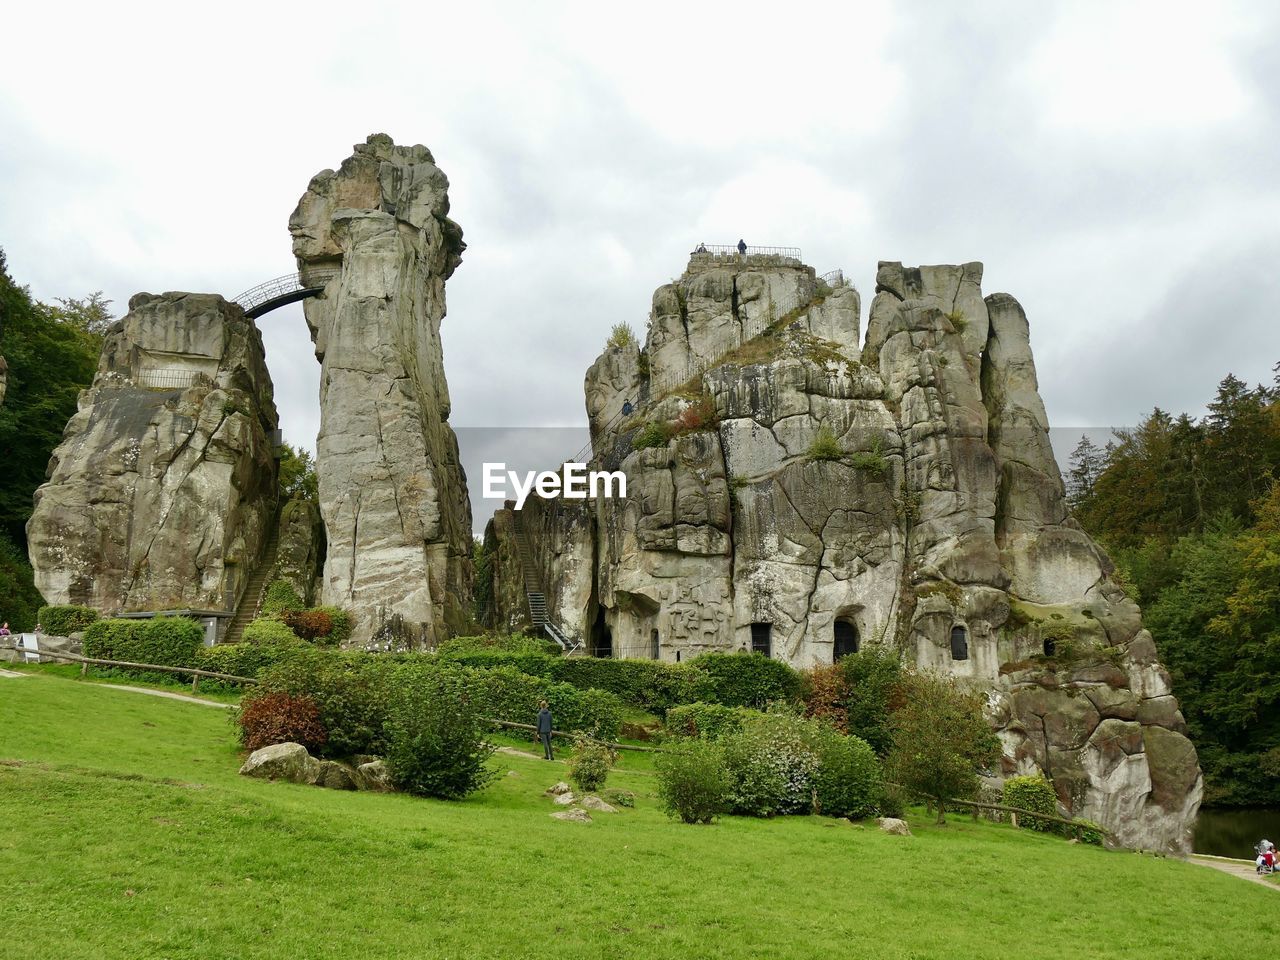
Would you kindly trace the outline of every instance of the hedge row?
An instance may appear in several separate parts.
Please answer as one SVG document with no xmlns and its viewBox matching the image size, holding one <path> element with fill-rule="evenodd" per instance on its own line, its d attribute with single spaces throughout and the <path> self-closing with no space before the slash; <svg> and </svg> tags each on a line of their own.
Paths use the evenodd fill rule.
<svg viewBox="0 0 1280 960">
<path fill-rule="evenodd" d="M 86 628 L 83 645 L 85 656 L 91 658 L 171 666 L 190 666 L 195 663 L 203 643 L 204 629 L 195 621 L 181 617 L 157 617 L 149 619 L 112 619 L 95 621 Z"/>
<path fill-rule="evenodd" d="M 100 618 L 97 611 L 89 607 L 69 605 L 40 606 L 37 615 L 37 621 L 46 635 L 66 637 L 72 633 L 82 631 Z"/>
<path fill-rule="evenodd" d="M 438 656 L 458 665 L 488 669 L 508 667 L 532 676 L 568 683 L 578 688 L 606 690 L 628 704 L 663 714 L 674 707 L 699 702 L 762 709 L 774 700 L 792 701 L 800 694 L 801 676 L 787 664 L 756 654 L 707 653 L 685 663 L 676 664 L 653 660 L 562 657 L 545 654 L 483 649 L 444 649 Z"/>
<path fill-rule="evenodd" d="M 246 695 L 247 700 L 273 692 L 310 697 L 317 703 L 328 738 L 323 753 L 333 756 L 383 752 L 387 742 L 387 723 L 400 697 L 424 685 L 449 691 L 448 696 L 469 703 L 481 716 L 523 723 L 534 723 L 539 699 L 548 699 L 558 730 L 587 731 L 608 740 L 617 737 L 621 722 L 621 704 L 613 694 L 598 690 L 586 690 L 508 669 L 471 669 L 434 658 L 317 651 L 303 647 L 284 654 L 281 660 L 260 670 L 260 684 Z"/>
</svg>

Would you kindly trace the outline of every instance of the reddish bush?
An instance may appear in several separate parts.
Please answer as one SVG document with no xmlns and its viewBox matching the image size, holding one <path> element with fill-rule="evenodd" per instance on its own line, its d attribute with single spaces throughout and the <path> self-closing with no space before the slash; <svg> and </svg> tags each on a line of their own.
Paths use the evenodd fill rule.
<svg viewBox="0 0 1280 960">
<path fill-rule="evenodd" d="M 837 664 L 816 666 L 805 675 L 803 690 L 806 717 L 814 717 L 827 721 L 841 733 L 848 733 L 848 718 L 846 704 L 849 688 L 843 669 Z"/>
<path fill-rule="evenodd" d="M 319 707 L 310 697 L 277 692 L 269 692 L 247 698 L 237 718 L 241 731 L 241 741 L 250 752 L 270 745 L 289 742 L 299 743 L 311 750 L 324 744 L 329 737 L 319 718 Z"/>
<path fill-rule="evenodd" d="M 681 434 L 715 426 L 716 422 L 716 411 L 714 403 L 709 397 L 702 397 L 683 410 L 672 423 L 675 434 Z"/>
<path fill-rule="evenodd" d="M 286 611 L 282 612 L 281 619 L 300 639 L 311 641 L 328 637 L 334 628 L 331 616 L 322 610 L 308 609 L 310 610 Z"/>
</svg>

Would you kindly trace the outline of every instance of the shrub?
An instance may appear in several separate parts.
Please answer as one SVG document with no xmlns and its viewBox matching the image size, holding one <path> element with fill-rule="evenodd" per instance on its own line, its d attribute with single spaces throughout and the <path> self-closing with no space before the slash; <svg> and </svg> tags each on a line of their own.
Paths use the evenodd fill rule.
<svg viewBox="0 0 1280 960">
<path fill-rule="evenodd" d="M 349 613 L 340 607 L 332 606 L 320 606 L 312 609 L 317 613 L 323 613 L 329 617 L 331 627 L 327 637 L 327 645 L 340 646 L 348 641 L 351 635 L 351 618 Z"/>
<path fill-rule="evenodd" d="M 1003 803 L 1008 806 L 1016 807 L 1038 813 L 1058 815 L 1057 796 L 1052 784 L 1042 776 L 1016 776 L 1007 779 L 1004 784 L 1003 793 Z M 1019 820 L 1020 825 L 1041 832 L 1060 832 L 1071 829 L 1059 824 L 1033 817 L 1024 817 Z"/>
<path fill-rule="evenodd" d="M 706 675 L 706 685 L 703 692 L 705 700 L 729 706 L 746 706 L 761 709 L 776 701 L 794 701 L 797 697 L 801 687 L 799 674 L 785 663 L 759 654 L 738 654 L 706 653 L 690 661 L 688 665 Z"/>
<path fill-rule="evenodd" d="M 280 615 L 281 620 L 300 639 L 313 642 L 320 641 L 327 645 L 333 628 L 332 620 L 326 612 L 318 610 L 283 610 Z"/>
<path fill-rule="evenodd" d="M 686 433 L 715 427 L 718 421 L 716 408 L 714 402 L 710 396 L 704 394 L 696 399 L 680 412 L 670 426 L 669 431 L 671 435 L 678 435 Z"/>
<path fill-rule="evenodd" d="M 811 729 L 802 718 L 783 713 L 771 713 L 748 717 L 737 731 L 727 734 L 720 739 L 730 780 L 730 802 L 732 812 L 754 816 L 809 812 L 813 801 L 812 782 L 820 761 L 811 741 Z"/>
<path fill-rule="evenodd" d="M 682 742 L 656 757 L 660 805 L 669 817 L 682 819 L 686 824 L 709 823 L 717 816 L 727 812 L 729 803 L 729 777 L 723 754 L 718 744 L 707 740 L 696 739 Z"/>
<path fill-rule="evenodd" d="M 851 464 L 857 469 L 875 472 L 883 472 L 889 464 L 883 453 L 881 438 L 877 436 L 873 439 L 870 451 L 856 451 L 850 459 Z"/>
<path fill-rule="evenodd" d="M 197 622 L 181 617 L 156 617 L 148 619 L 117 619 L 99 620 L 89 625 L 85 632 L 84 645 L 85 656 L 92 658 L 169 666 L 191 666 L 196 662 L 204 640 L 204 630 Z"/>
<path fill-rule="evenodd" d="M 840 735 L 833 730 L 823 729 L 817 741 L 818 768 L 813 778 L 814 812 L 832 816 L 861 819 L 876 814 L 882 789 L 882 782 L 878 761 L 872 748 L 860 738 Z"/>
<path fill-rule="evenodd" d="M 314 700 L 305 696 L 294 696 L 284 693 L 269 693 L 249 701 L 238 713 L 236 718 L 240 728 L 241 742 L 247 750 L 253 751 L 269 745 L 290 742 L 299 743 L 311 751 L 326 743 L 327 734 L 319 719 L 319 710 Z"/>
<path fill-rule="evenodd" d="M 879 815 L 884 817 L 901 818 L 906 810 L 907 798 L 902 788 L 896 784 L 882 783 L 877 796 L 876 805 Z"/>
<path fill-rule="evenodd" d="M 263 616 L 273 616 L 287 610 L 302 610 L 305 606 L 304 602 L 290 583 L 283 579 L 276 579 L 271 582 L 262 601 L 261 612 Z"/>
<path fill-rule="evenodd" d="M 46 633 L 53 636 L 68 636 L 72 633 L 82 631 L 99 618 L 98 611 L 88 607 L 71 605 L 40 606 L 36 619 Z"/>
<path fill-rule="evenodd" d="M 1072 833 L 1082 843 L 1090 845 L 1104 846 L 1106 838 L 1106 830 L 1100 825 L 1090 820 L 1078 820 L 1077 823 L 1083 826 L 1064 828 L 1067 833 Z"/>
<path fill-rule="evenodd" d="M 673 435 L 673 431 L 667 424 L 651 421 L 642 428 L 632 441 L 632 446 L 634 450 L 665 447 Z"/>
<path fill-rule="evenodd" d="M 288 644 L 248 643 L 221 644 L 211 647 L 201 647 L 195 665 L 202 669 L 240 677 L 255 678 L 263 671 L 287 658 L 301 647 L 295 638 Z"/>
<path fill-rule="evenodd" d="M 823 425 L 819 429 L 806 453 L 807 459 L 821 461 L 832 461 L 841 459 L 844 453 L 838 440 L 827 426 Z"/>
<path fill-rule="evenodd" d="M 260 618 L 250 622 L 243 630 L 243 642 L 251 644 L 266 644 L 276 646 L 282 646 L 299 643 L 299 637 L 286 623 L 280 620 L 271 618 Z"/>
<path fill-rule="evenodd" d="M 622 322 L 613 325 L 610 336 L 607 342 L 607 347 L 624 347 L 638 342 L 631 326 L 628 323 Z"/>
<path fill-rule="evenodd" d="M 616 759 L 615 753 L 605 744 L 584 736 L 575 737 L 574 749 L 568 760 L 567 766 L 570 779 L 583 792 L 595 792 L 605 784 L 610 770 Z"/>
<path fill-rule="evenodd" d="M 880 648 L 867 648 L 842 658 L 838 665 L 844 675 L 845 687 L 843 706 L 848 732 L 861 737 L 881 756 L 887 755 L 892 743 L 890 716 L 892 710 L 901 700 L 900 686 L 903 675 L 902 663 L 897 654 Z"/>
<path fill-rule="evenodd" d="M 820 719 L 842 733 L 848 732 L 848 719 L 845 703 L 848 693 L 848 685 L 845 673 L 840 663 L 816 666 L 804 674 L 802 680 L 802 696 L 805 716 Z"/>
<path fill-rule="evenodd" d="M 618 789 L 614 788 L 606 792 L 602 798 L 616 807 L 635 808 L 635 794 L 628 790 Z"/>
<path fill-rule="evenodd" d="M 673 735 L 685 737 L 701 737 L 713 740 L 740 729 L 744 718 L 753 713 L 748 708 L 736 707 L 727 707 L 721 704 L 698 703 L 671 708 L 666 715 L 666 729 Z"/>
<path fill-rule="evenodd" d="M 435 684 L 425 683 L 401 691 L 388 722 L 388 745 L 385 758 L 393 785 L 412 794 L 446 799 L 461 799 L 487 785 L 497 774 L 485 765 L 496 748 L 483 739 L 481 722 L 468 701 L 446 695 L 446 691 Z"/>
<path fill-rule="evenodd" d="M 461 657 L 472 653 L 533 654 L 560 655 L 560 646 L 551 640 L 532 637 L 521 634 L 494 634 L 468 637 L 452 637 L 439 644 L 435 651 L 438 656 Z"/>
<path fill-rule="evenodd" d="M 903 701 L 891 718 L 893 743 L 887 762 L 891 777 L 910 791 L 929 798 L 938 808 L 938 824 L 945 824 L 945 802 L 952 797 L 968 798 L 975 793 L 979 784 L 977 769 L 993 764 L 1000 754 L 999 743 L 983 716 L 981 697 L 960 688 L 954 679 L 914 673 L 903 678 Z"/>
</svg>

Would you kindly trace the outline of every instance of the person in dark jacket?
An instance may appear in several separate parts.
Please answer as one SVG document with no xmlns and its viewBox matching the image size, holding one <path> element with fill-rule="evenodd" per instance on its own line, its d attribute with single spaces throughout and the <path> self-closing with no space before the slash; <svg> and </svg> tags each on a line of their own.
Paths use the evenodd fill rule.
<svg viewBox="0 0 1280 960">
<path fill-rule="evenodd" d="M 553 727 L 552 715 L 547 700 L 542 700 L 539 704 L 540 708 L 537 717 L 537 731 L 544 748 L 544 760 L 554 760 L 551 742 L 551 738 Z"/>
<path fill-rule="evenodd" d="M 740 238 L 737 247 L 740 256 L 745 256 L 747 251 L 747 246 L 744 239 Z"/>
</svg>

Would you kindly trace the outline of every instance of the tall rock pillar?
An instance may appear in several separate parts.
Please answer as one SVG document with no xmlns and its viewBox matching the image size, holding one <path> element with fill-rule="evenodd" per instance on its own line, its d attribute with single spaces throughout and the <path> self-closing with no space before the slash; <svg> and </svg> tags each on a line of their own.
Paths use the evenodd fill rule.
<svg viewBox="0 0 1280 960">
<path fill-rule="evenodd" d="M 324 602 L 348 607 L 353 615 L 353 644 L 389 649 L 431 646 L 465 624 L 472 590 L 470 508 L 455 435 L 447 423 L 450 407 L 439 332 L 445 312 L 445 284 L 465 250 L 460 227 L 448 218 L 448 181 L 425 146 L 397 147 L 387 135 L 373 135 L 336 172 L 326 169 L 313 178 L 289 222 L 300 271 L 337 270 L 321 297 L 306 301 L 305 312 L 321 365 L 321 426 L 317 448 L 320 502 L 328 543 L 322 586 Z"/>
</svg>

